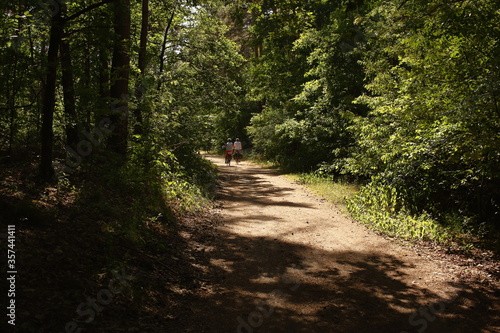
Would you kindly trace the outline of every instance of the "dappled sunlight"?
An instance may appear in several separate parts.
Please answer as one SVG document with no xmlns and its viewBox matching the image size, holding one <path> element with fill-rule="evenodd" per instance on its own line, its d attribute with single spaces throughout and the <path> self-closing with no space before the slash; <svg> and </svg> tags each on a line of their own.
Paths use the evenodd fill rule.
<svg viewBox="0 0 500 333">
<path fill-rule="evenodd" d="M 234 271 L 235 270 L 230 267 L 232 264 L 232 262 L 229 262 L 223 259 L 211 259 L 210 261 L 210 265 L 217 268 L 222 270 L 227 273 L 233 273 Z"/>
<path fill-rule="evenodd" d="M 406 274 L 400 271 L 410 266 L 393 257 L 370 253 L 321 251 L 303 246 L 259 237 L 238 237 L 231 233 L 231 239 L 218 254 L 224 264 L 231 263 L 232 270 L 223 272 L 225 286 L 231 288 L 222 295 L 214 295 L 215 298 L 224 297 L 223 308 L 210 315 L 217 317 L 217 313 L 229 311 L 235 314 L 235 329 L 238 324 L 236 320 L 238 316 L 253 313 L 256 301 L 273 308 L 273 313 L 265 322 L 265 332 L 273 332 L 273 328 L 282 327 L 284 331 L 290 330 L 309 329 L 314 332 L 326 327 L 335 328 L 335 317 L 343 318 L 343 323 L 341 327 L 368 332 L 372 326 L 363 319 L 367 316 L 380 323 L 395 322 L 399 323 L 403 329 L 408 322 L 408 315 L 420 307 L 421 297 L 430 302 L 439 301 L 440 297 L 427 289 L 409 284 L 403 279 Z M 302 255 L 312 251 L 315 254 L 307 258 Z M 216 265 L 211 268 L 220 271 L 221 267 Z M 241 260 L 242 255 L 246 256 L 245 260 Z M 311 258 L 318 259 L 311 262 Z"/>
<path fill-rule="evenodd" d="M 277 185 L 279 174 L 254 168 L 235 167 L 221 179 L 220 199 L 223 206 L 224 224 L 218 227 L 214 250 L 209 253 L 210 276 L 214 278 L 221 291 L 198 301 L 205 310 L 196 313 L 200 324 L 210 332 L 416 332 L 425 325 L 430 327 L 429 332 L 468 332 L 462 328 L 472 325 L 469 318 L 466 326 L 458 320 L 464 318 L 456 312 L 473 313 L 466 308 L 459 308 L 466 286 L 456 283 L 446 274 L 438 274 L 439 267 L 428 268 L 428 262 L 417 256 L 410 257 L 409 252 L 398 252 L 397 247 L 340 217 L 326 206 L 320 206 L 315 199 L 294 187 Z M 486 323 L 474 323 L 474 329 Z M 238 170 L 238 178 L 233 177 L 234 170 Z"/>
</svg>

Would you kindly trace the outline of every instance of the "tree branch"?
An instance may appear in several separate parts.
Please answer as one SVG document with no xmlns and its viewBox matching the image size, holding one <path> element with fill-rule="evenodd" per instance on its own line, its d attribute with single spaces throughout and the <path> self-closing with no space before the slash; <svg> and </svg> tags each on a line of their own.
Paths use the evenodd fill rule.
<svg viewBox="0 0 500 333">
<path fill-rule="evenodd" d="M 74 19 L 94 9 L 102 6 L 109 3 L 113 2 L 115 0 L 104 0 L 99 3 L 94 4 L 87 7 L 68 17 L 64 19 L 64 23 L 65 23 Z"/>
</svg>

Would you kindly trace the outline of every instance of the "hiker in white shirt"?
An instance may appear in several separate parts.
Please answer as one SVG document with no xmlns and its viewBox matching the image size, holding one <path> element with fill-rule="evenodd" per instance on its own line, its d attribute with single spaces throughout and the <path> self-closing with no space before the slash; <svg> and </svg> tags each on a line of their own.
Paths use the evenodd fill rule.
<svg viewBox="0 0 500 333">
<path fill-rule="evenodd" d="M 232 141 L 231 138 L 228 138 L 227 143 L 222 147 L 226 150 L 225 156 L 227 160 L 228 155 L 232 154 L 233 150 L 234 150 L 234 146 Z"/>
<path fill-rule="evenodd" d="M 239 139 L 238 137 L 234 143 L 234 146 L 233 147 L 235 151 L 236 152 L 237 152 L 241 153 L 242 147 L 242 145 Z"/>
</svg>

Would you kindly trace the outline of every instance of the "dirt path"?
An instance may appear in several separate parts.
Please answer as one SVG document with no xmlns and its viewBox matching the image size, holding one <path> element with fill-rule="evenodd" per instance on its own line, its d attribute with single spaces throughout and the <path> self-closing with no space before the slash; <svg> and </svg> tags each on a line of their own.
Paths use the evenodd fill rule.
<svg viewBox="0 0 500 333">
<path fill-rule="evenodd" d="M 222 158 L 209 156 L 221 169 L 222 187 L 219 192 L 222 209 L 223 223 L 214 230 L 216 236 L 205 242 L 197 242 L 197 250 L 206 254 L 206 261 L 199 268 L 207 273 L 207 280 L 203 284 L 203 299 L 194 300 L 191 308 L 193 312 L 188 331 L 207 332 L 450 332 L 500 332 L 499 289 L 495 281 L 460 279 L 461 273 L 466 268 L 396 244 L 373 233 L 344 217 L 338 209 L 308 193 L 300 186 L 289 181 L 275 172 L 246 162 L 228 167 L 224 166 Z"/>
</svg>

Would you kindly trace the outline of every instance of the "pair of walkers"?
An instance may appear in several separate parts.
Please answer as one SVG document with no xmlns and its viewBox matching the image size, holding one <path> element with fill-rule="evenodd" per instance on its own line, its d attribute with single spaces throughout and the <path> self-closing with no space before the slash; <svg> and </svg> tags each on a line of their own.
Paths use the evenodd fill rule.
<svg viewBox="0 0 500 333">
<path fill-rule="evenodd" d="M 228 138 L 227 142 L 224 146 L 223 144 L 223 149 L 225 149 L 225 160 L 226 164 L 230 164 L 231 159 L 234 154 L 236 161 L 238 162 L 240 158 L 241 160 L 242 154 L 241 156 L 242 145 L 239 139 L 237 138 L 234 143 L 231 139 L 232 138 Z"/>
</svg>

